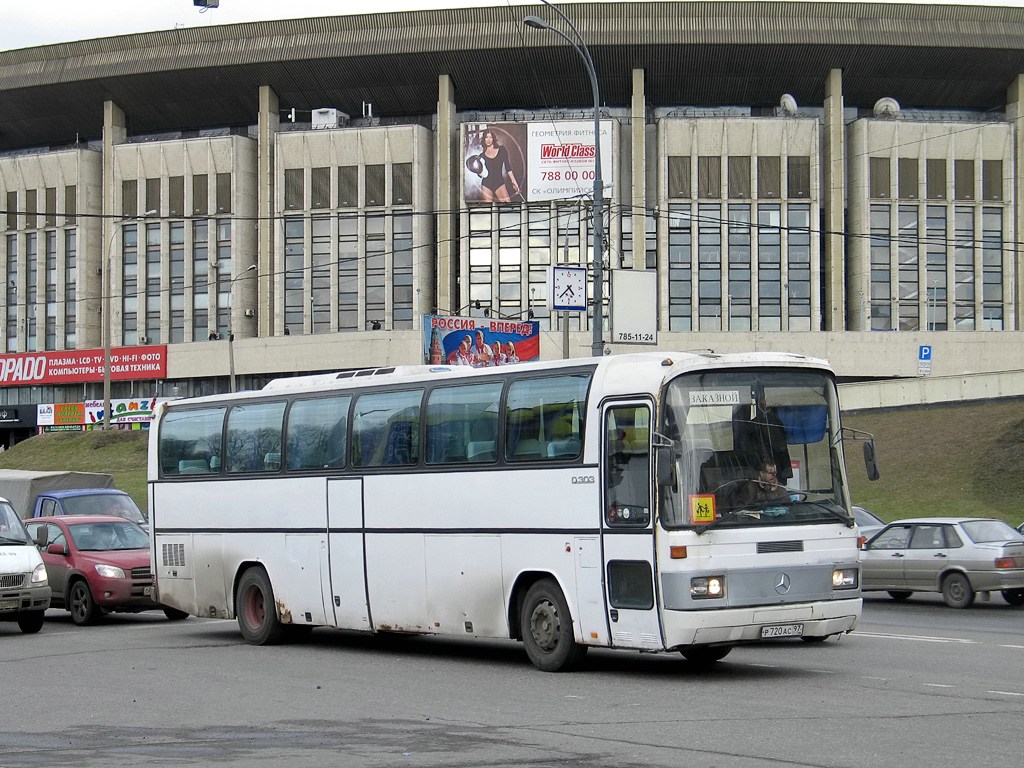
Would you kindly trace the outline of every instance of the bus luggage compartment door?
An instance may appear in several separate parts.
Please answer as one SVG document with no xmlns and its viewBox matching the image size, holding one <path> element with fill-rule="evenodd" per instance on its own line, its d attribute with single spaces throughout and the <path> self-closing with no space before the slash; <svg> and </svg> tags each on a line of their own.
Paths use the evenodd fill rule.
<svg viewBox="0 0 1024 768">
<path fill-rule="evenodd" d="M 333 609 L 337 628 L 370 630 L 365 575 L 363 524 L 363 484 L 361 478 L 348 479 L 330 480 L 327 487 L 328 501 L 328 531 L 330 566 L 329 602 Z"/>
</svg>

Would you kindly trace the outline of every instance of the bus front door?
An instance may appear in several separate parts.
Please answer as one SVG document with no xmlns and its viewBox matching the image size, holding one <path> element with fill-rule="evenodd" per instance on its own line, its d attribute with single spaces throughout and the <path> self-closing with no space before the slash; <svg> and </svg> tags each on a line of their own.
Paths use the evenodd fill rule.
<svg viewBox="0 0 1024 768">
<path fill-rule="evenodd" d="M 602 486 L 602 543 L 607 617 L 612 645 L 617 647 L 660 650 L 663 645 L 655 597 L 654 545 L 652 502 L 651 419 L 653 404 L 649 401 L 610 402 L 604 406 L 601 468 Z"/>
<path fill-rule="evenodd" d="M 341 628 L 367 630 L 371 628 L 368 607 L 364 561 L 365 554 L 363 528 L 363 491 L 361 478 L 328 480 L 328 535 L 330 570 L 330 580 L 328 600 L 333 608 L 336 627 Z"/>
</svg>

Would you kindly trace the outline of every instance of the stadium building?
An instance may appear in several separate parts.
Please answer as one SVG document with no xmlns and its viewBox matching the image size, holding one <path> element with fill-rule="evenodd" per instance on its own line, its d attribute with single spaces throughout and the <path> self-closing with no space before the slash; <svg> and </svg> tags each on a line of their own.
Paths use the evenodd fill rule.
<svg viewBox="0 0 1024 768">
<path fill-rule="evenodd" d="M 594 144 L 601 143 L 604 223 L 600 347 L 611 355 L 642 349 L 781 349 L 828 358 L 845 380 L 899 380 L 1022 371 L 1021 231 L 1024 226 L 1024 9 L 946 5 L 752 2 L 566 4 L 571 27 L 543 5 L 344 16 L 177 29 L 0 52 L 0 192 L 5 345 L 0 363 L 0 442 L 8 444 L 39 429 L 42 413 L 88 423 L 102 394 L 104 349 L 112 354 L 111 395 L 118 403 L 256 387 L 280 375 L 425 362 L 427 315 L 538 323 L 540 358 L 591 355 L 595 306 L 584 299 L 580 311 L 553 311 L 552 268 L 581 268 L 592 300 Z M 592 56 L 598 92 L 600 139 L 595 136 L 595 96 L 575 33 Z M 488 141 L 502 149 L 504 167 L 482 160 Z M 650 318 L 650 332 L 634 334 L 636 318 Z M 532 14 L 562 33 L 523 23 Z"/>
</svg>

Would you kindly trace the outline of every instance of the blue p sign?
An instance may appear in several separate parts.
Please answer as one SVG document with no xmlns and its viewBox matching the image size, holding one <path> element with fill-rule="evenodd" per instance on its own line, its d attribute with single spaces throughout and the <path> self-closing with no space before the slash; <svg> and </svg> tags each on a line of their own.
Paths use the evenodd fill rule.
<svg viewBox="0 0 1024 768">
<path fill-rule="evenodd" d="M 919 348 L 919 361 L 931 361 L 932 357 L 932 347 L 929 345 L 921 345 Z"/>
</svg>

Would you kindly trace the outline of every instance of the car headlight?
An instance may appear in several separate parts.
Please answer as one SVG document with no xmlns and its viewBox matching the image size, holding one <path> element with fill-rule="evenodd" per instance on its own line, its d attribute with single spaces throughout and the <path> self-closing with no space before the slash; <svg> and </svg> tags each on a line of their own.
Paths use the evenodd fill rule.
<svg viewBox="0 0 1024 768">
<path fill-rule="evenodd" d="M 41 563 L 35 567 L 31 575 L 30 582 L 33 584 L 46 584 L 48 580 L 47 574 L 45 568 L 45 564 Z"/>
<path fill-rule="evenodd" d="M 690 594 L 693 599 L 708 599 L 723 598 L 725 595 L 725 579 L 724 575 L 716 575 L 705 577 L 696 577 L 691 579 L 691 583 Z"/>
<path fill-rule="evenodd" d="M 96 564 L 95 568 L 98 574 L 103 577 L 121 579 L 125 578 L 125 572 L 120 568 L 112 565 L 104 564 Z"/>
<path fill-rule="evenodd" d="M 859 579 L 859 572 L 857 568 L 838 568 L 833 571 L 832 583 L 833 589 L 854 589 L 858 587 Z"/>
</svg>

